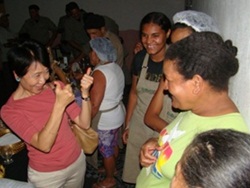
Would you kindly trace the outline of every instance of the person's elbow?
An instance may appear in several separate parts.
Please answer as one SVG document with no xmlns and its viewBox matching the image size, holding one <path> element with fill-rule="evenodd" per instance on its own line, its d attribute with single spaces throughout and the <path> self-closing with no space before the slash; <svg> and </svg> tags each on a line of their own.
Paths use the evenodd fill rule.
<svg viewBox="0 0 250 188">
<path fill-rule="evenodd" d="M 38 136 L 37 138 L 36 136 L 38 135 L 34 135 L 32 139 L 30 144 L 35 148 L 40 151 L 45 153 L 49 153 L 51 150 L 54 144 L 50 144 L 52 143 L 39 140 Z M 49 141 L 49 138 L 46 140 Z"/>
<path fill-rule="evenodd" d="M 150 126 L 152 123 L 153 115 L 151 111 L 149 110 L 147 110 L 144 117 L 144 124 L 145 124 L 150 127 L 152 126 Z"/>
<path fill-rule="evenodd" d="M 53 146 L 45 145 L 46 144 L 36 145 L 32 144 L 32 146 L 36 148 L 38 150 L 44 153 L 49 153 L 51 151 L 52 147 Z"/>
<path fill-rule="evenodd" d="M 92 119 L 96 116 L 99 111 L 99 106 L 97 106 L 93 104 L 92 106 L 91 115 L 91 119 Z"/>
<path fill-rule="evenodd" d="M 150 119 L 147 114 L 147 112 L 144 117 L 144 124 L 148 125 L 150 123 Z"/>
<path fill-rule="evenodd" d="M 45 148 L 41 148 L 40 150 L 45 153 L 49 153 L 51 151 L 52 147 L 43 147 Z"/>
</svg>

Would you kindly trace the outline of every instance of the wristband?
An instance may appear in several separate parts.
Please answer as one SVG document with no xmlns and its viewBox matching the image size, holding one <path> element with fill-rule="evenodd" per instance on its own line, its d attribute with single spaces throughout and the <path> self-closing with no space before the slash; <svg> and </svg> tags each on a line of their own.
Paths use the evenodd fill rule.
<svg viewBox="0 0 250 188">
<path fill-rule="evenodd" d="M 90 96 L 86 97 L 81 97 L 82 100 L 86 101 L 90 101 Z"/>
</svg>

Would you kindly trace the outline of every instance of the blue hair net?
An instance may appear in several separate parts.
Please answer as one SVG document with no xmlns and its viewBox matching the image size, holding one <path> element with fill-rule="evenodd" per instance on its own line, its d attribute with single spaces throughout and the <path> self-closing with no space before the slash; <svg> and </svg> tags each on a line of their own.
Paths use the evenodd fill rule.
<svg viewBox="0 0 250 188">
<path fill-rule="evenodd" d="M 90 45 L 93 50 L 97 55 L 100 60 L 104 62 L 115 62 L 117 59 L 117 52 L 110 40 L 106 38 L 102 37 L 98 37 L 90 40 Z"/>
</svg>

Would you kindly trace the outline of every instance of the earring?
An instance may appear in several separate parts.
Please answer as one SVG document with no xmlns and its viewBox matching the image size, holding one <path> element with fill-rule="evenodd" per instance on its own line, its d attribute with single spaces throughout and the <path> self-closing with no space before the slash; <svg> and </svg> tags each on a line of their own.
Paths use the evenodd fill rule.
<svg viewBox="0 0 250 188">
<path fill-rule="evenodd" d="M 20 82 L 21 78 L 20 80 L 20 77 L 17 77 L 16 80 L 18 82 Z"/>
</svg>

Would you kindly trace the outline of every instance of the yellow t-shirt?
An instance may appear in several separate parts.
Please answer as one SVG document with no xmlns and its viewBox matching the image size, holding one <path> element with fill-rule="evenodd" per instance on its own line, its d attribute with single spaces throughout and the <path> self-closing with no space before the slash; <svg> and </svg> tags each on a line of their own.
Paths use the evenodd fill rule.
<svg viewBox="0 0 250 188">
<path fill-rule="evenodd" d="M 174 121 L 169 124 L 166 128 L 161 131 L 159 139 L 159 145 L 164 145 L 164 149 L 159 152 L 154 153 L 158 158 L 155 164 L 154 164 L 149 167 L 142 169 L 137 179 L 136 188 L 150 188 L 154 187 L 161 188 L 166 188 L 170 187 L 171 180 L 174 175 L 175 167 L 177 163 L 181 157 L 184 151 L 187 146 L 193 139 L 197 134 L 213 129 L 232 129 L 243 132 L 249 132 L 247 126 L 242 117 L 239 113 L 232 113 L 220 116 L 212 117 L 205 117 L 199 116 L 195 114 L 190 111 L 180 113 Z"/>
</svg>

